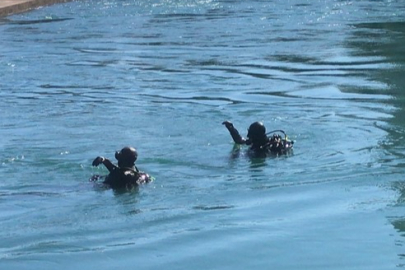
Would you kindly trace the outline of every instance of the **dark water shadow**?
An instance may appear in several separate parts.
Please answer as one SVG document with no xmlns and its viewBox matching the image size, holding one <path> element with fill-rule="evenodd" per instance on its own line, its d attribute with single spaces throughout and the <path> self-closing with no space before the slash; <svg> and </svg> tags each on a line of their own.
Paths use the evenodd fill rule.
<svg viewBox="0 0 405 270">
<path fill-rule="evenodd" d="M 362 94 L 367 93 L 381 94 L 390 96 L 391 98 L 379 101 L 388 108 L 393 108 L 388 112 L 392 117 L 384 120 L 382 123 L 377 123 L 378 127 L 387 132 L 385 140 L 381 141 L 379 147 L 388 153 L 384 158 L 384 162 L 390 161 L 390 166 L 396 169 L 402 170 L 405 165 L 405 143 L 404 139 L 405 133 L 405 48 L 405 22 L 376 22 L 374 23 L 366 23 L 354 24 L 353 38 L 347 41 L 347 45 L 353 52 L 353 57 L 370 58 L 384 58 L 384 64 L 380 68 L 376 68 L 368 71 L 366 75 L 370 81 L 376 81 L 381 83 L 385 87 L 371 90 L 366 87 L 360 88 L 355 88 L 348 90 L 354 92 Z"/>
<path fill-rule="evenodd" d="M 73 18 L 44 18 L 46 19 L 30 20 L 18 20 L 4 19 L 0 19 L 0 25 L 3 24 L 22 25 L 27 25 L 38 24 L 49 23 L 60 22 L 64 21 L 73 20 Z"/>
<path fill-rule="evenodd" d="M 244 159 L 248 162 L 248 166 L 250 173 L 255 173 L 264 171 L 266 167 L 268 167 L 272 160 L 280 158 L 287 158 L 293 155 L 293 149 L 290 149 L 288 152 L 280 154 L 272 153 L 258 153 L 253 151 L 249 149 L 249 147 L 236 144 L 235 143 L 229 155 L 229 159 L 230 163 L 234 163 L 237 159 Z"/>
<path fill-rule="evenodd" d="M 380 160 L 378 162 L 387 166 L 390 172 L 390 176 L 396 177 L 403 174 L 405 166 L 405 57 L 405 22 L 371 22 L 351 25 L 354 29 L 352 39 L 347 41 L 347 46 L 352 49 L 354 57 L 363 57 L 367 58 L 380 57 L 384 59 L 385 64 L 380 68 L 373 69 L 367 72 L 370 81 L 377 81 L 386 86 L 379 89 L 375 89 L 374 93 L 388 95 L 392 98 L 380 101 L 389 108 L 394 108 L 388 111 L 392 117 L 377 122 L 376 125 L 387 133 L 386 137 L 380 141 L 378 146 L 381 150 Z M 390 187 L 399 195 L 394 204 L 395 212 L 402 212 L 405 207 L 405 181 L 401 179 L 390 183 Z M 390 222 L 397 231 L 401 237 L 405 237 L 405 215 L 399 215 L 401 216 L 389 217 Z M 362 93 L 367 89 L 360 88 L 350 90 L 357 92 Z M 399 254 L 398 257 L 404 260 L 405 254 Z M 397 244 L 403 246 L 405 243 L 404 239 Z"/>
<path fill-rule="evenodd" d="M 93 185 L 94 191 L 101 193 L 108 192 L 112 192 L 115 201 L 118 205 L 122 206 L 123 211 L 129 216 L 136 215 L 143 213 L 142 209 L 138 209 L 138 205 L 140 197 L 139 190 L 140 192 L 140 186 L 135 186 L 131 188 L 113 189 L 107 185 L 103 183 L 105 176 L 97 175 L 93 175 L 89 180 Z"/>
<path fill-rule="evenodd" d="M 139 185 L 134 186 L 130 188 L 126 188 L 114 189 L 112 188 L 108 185 L 103 183 L 107 175 L 93 175 L 88 181 L 93 184 L 94 189 L 99 192 L 103 192 L 107 190 L 112 190 L 113 194 L 118 197 L 125 194 L 137 194 L 139 191 Z"/>
</svg>

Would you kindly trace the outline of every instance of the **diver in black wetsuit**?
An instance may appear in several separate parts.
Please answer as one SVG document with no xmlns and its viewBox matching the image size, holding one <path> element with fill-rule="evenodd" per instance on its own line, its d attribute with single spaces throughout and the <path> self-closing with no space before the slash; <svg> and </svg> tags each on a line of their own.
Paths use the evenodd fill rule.
<svg viewBox="0 0 405 270">
<path fill-rule="evenodd" d="M 293 141 L 288 140 L 285 132 L 281 130 L 277 130 L 267 133 L 264 125 L 260 122 L 255 122 L 251 124 L 248 130 L 247 139 L 243 138 L 239 133 L 232 123 L 228 121 L 224 121 L 222 124 L 227 128 L 236 144 L 243 144 L 250 145 L 250 149 L 256 153 L 265 153 L 282 154 L 286 153 L 293 148 Z M 270 137 L 266 136 L 269 134 L 279 132 L 285 135 L 284 139 L 278 134 L 274 134 Z"/>
<path fill-rule="evenodd" d="M 132 147 L 125 147 L 120 151 L 115 153 L 115 157 L 118 161 L 118 166 L 114 165 L 110 160 L 103 157 L 99 156 L 95 158 L 92 164 L 93 166 L 97 166 L 103 164 L 110 172 L 105 179 L 103 183 L 108 185 L 114 189 L 128 188 L 132 188 L 138 185 L 150 182 L 152 179 L 148 174 L 139 171 L 135 165 L 138 155 L 136 149 Z M 93 179 L 97 179 L 94 176 Z"/>
</svg>

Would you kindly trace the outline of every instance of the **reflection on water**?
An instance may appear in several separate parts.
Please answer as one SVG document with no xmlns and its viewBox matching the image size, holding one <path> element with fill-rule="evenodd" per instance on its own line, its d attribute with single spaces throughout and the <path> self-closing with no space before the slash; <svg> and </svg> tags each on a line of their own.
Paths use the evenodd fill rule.
<svg viewBox="0 0 405 270">
<path fill-rule="evenodd" d="M 402 213 L 398 215 L 399 209 L 404 209 L 405 188 L 402 177 L 403 171 L 405 167 L 404 159 L 405 155 L 404 139 L 405 125 L 405 98 L 404 93 L 405 79 L 404 75 L 405 63 L 405 48 L 403 45 L 405 41 L 405 22 L 377 22 L 373 23 L 365 23 L 355 24 L 354 39 L 349 42 L 350 47 L 357 48 L 356 55 L 362 57 L 383 57 L 385 62 L 389 64 L 389 68 L 376 69 L 369 72 L 368 75 L 370 81 L 376 81 L 382 84 L 380 88 L 373 89 L 374 92 L 387 94 L 392 97 L 384 103 L 388 106 L 392 106 L 392 116 L 382 123 L 376 124 L 382 129 L 386 131 L 387 135 L 385 139 L 379 143 L 380 147 L 384 150 L 386 154 L 380 156 L 380 161 L 384 166 L 388 166 L 392 174 L 399 178 L 398 181 L 393 181 L 391 187 L 400 194 L 394 205 L 394 209 L 389 211 L 390 219 L 395 229 L 401 232 L 401 236 L 405 236 L 404 217 Z M 396 244 L 403 247 L 404 240 L 399 240 Z M 405 254 L 401 253 L 397 255 L 403 259 Z"/>
</svg>

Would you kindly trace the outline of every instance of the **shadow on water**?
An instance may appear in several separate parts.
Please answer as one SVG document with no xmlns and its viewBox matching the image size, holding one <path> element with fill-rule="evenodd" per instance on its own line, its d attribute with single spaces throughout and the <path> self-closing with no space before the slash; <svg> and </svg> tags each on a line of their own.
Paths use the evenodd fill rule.
<svg viewBox="0 0 405 270">
<path fill-rule="evenodd" d="M 382 145 L 388 151 L 395 155 L 398 154 L 398 158 L 403 158 L 405 153 L 400 153 L 395 150 L 403 148 L 402 140 L 405 127 L 405 94 L 404 90 L 405 84 L 405 47 L 402 45 L 405 44 L 405 22 L 392 22 L 390 23 L 363 23 L 354 25 L 355 29 L 355 39 L 348 41 L 349 47 L 356 49 L 355 56 L 362 57 L 384 57 L 385 61 L 389 68 L 378 68 L 369 71 L 369 76 L 371 81 L 377 81 L 383 83 L 386 87 L 383 89 L 377 89 L 377 94 L 387 94 L 393 98 L 384 101 L 389 106 L 395 107 L 390 113 L 393 117 L 388 120 L 389 126 L 383 128 L 389 133 L 387 139 Z M 356 91 L 363 93 L 368 90 L 361 88 Z"/>
<path fill-rule="evenodd" d="M 95 191 L 100 193 L 111 192 L 116 203 L 124 207 L 125 211 L 128 215 L 134 215 L 142 213 L 142 210 L 138 208 L 139 198 L 140 194 L 139 193 L 139 186 L 136 186 L 129 189 L 127 188 L 117 189 L 113 189 L 107 185 L 106 185 L 101 181 L 105 176 L 94 175 L 89 181 L 93 183 L 93 187 Z"/>
<path fill-rule="evenodd" d="M 395 169 L 401 169 L 405 167 L 404 156 L 405 158 L 405 152 L 403 140 L 405 129 L 405 94 L 404 90 L 405 84 L 405 46 L 405 22 L 393 22 L 381 23 L 378 22 L 374 23 L 362 23 L 353 25 L 354 29 L 354 38 L 347 42 L 348 46 L 354 49 L 353 56 L 366 58 L 383 57 L 385 64 L 383 67 L 369 70 L 367 74 L 371 82 L 380 82 L 384 86 L 371 90 L 366 87 L 358 89 L 351 89 L 350 91 L 361 93 L 367 93 L 372 91 L 376 94 L 382 94 L 390 96 L 392 98 L 382 101 L 389 113 L 392 117 L 384 120 L 384 124 L 376 124 L 382 129 L 388 133 L 386 139 L 380 143 L 380 147 L 387 153 L 380 161 Z"/>
<path fill-rule="evenodd" d="M 378 146 L 383 150 L 379 162 L 388 168 L 387 175 L 393 176 L 390 184 L 392 189 L 398 193 L 399 195 L 394 204 L 394 208 L 399 209 L 402 214 L 405 204 L 405 182 L 397 177 L 403 173 L 403 168 L 405 168 L 405 150 L 404 146 L 405 120 L 405 47 L 405 22 L 388 22 L 384 23 L 376 22 L 374 23 L 362 23 L 353 25 L 354 29 L 354 38 L 348 42 L 349 47 L 355 50 L 354 56 L 370 58 L 375 57 L 384 57 L 387 68 L 377 68 L 369 71 L 369 80 L 383 83 L 385 89 L 376 89 L 377 94 L 386 94 L 392 98 L 382 101 L 388 108 L 392 108 L 389 113 L 392 117 L 384 120 L 383 124 L 377 123 L 378 127 L 382 129 L 388 134 Z M 389 219 L 392 224 L 402 237 L 405 237 L 405 216 L 401 214 Z M 401 239 L 399 245 L 405 245 L 404 241 Z M 398 254 L 399 257 L 404 258 L 405 254 Z M 365 89 L 356 89 L 361 93 Z"/>
<path fill-rule="evenodd" d="M 399 208 L 392 211 L 394 212 L 389 218 L 390 221 L 393 226 L 398 233 L 399 233 L 400 237 L 405 237 L 405 216 L 403 216 L 403 211 L 405 203 L 405 182 L 403 181 L 398 181 L 393 183 L 392 184 L 392 188 L 398 192 L 399 192 L 399 196 L 396 201 L 394 205 L 394 208 Z M 396 242 L 396 245 L 402 247 L 404 246 L 405 242 L 401 239 Z M 401 259 L 405 259 L 405 253 L 399 253 L 398 255 Z M 401 266 L 399 267 L 403 267 L 405 266 L 404 262 Z M 398 214 L 397 214 L 395 210 L 397 210 Z"/>
<path fill-rule="evenodd" d="M 16 20 L 4 19 L 0 19 L 0 24 L 5 24 L 24 25 L 30 25 L 34 24 L 51 23 L 65 21 L 74 19 L 72 18 L 56 18 L 48 17 L 44 19 L 32 20 Z"/>
<path fill-rule="evenodd" d="M 275 158 L 279 156 L 276 154 L 262 153 L 258 153 L 251 151 L 246 145 L 246 147 L 236 144 L 235 144 L 232 149 L 230 153 L 230 159 L 232 160 L 245 157 L 249 159 L 252 166 L 253 167 L 258 167 L 265 166 L 265 160 L 269 158 Z M 288 155 L 292 154 L 292 150 L 290 154 L 289 152 Z M 284 156 L 288 154 L 286 154 L 281 155 Z"/>
</svg>

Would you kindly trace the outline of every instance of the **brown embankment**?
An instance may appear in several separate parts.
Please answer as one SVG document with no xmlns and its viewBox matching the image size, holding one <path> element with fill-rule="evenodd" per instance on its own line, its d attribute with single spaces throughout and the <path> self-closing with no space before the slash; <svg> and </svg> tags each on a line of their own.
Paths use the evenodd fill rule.
<svg viewBox="0 0 405 270">
<path fill-rule="evenodd" d="M 26 12 L 33 9 L 43 6 L 71 1 L 72 0 L 1 0 L 0 3 L 0 17 L 2 17 L 18 13 Z"/>
</svg>

